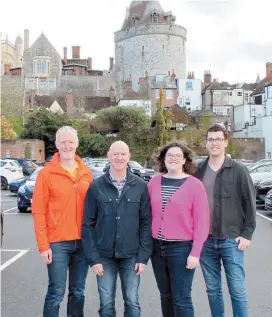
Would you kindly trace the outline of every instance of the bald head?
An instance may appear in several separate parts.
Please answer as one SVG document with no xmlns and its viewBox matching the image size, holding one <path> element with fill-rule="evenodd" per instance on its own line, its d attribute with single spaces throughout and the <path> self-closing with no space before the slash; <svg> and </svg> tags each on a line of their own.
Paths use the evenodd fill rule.
<svg viewBox="0 0 272 317">
<path fill-rule="evenodd" d="M 127 164 L 130 158 L 130 154 L 128 145 L 125 142 L 121 141 L 117 141 L 113 143 L 112 144 L 108 152 L 108 159 L 110 163 L 111 167 L 112 170 L 119 171 L 126 170 L 127 166 Z"/>
<path fill-rule="evenodd" d="M 113 143 L 112 143 L 109 149 L 109 152 L 115 151 L 121 149 L 127 151 L 129 154 L 129 148 L 127 144 L 125 142 L 121 141 L 117 141 Z"/>
</svg>

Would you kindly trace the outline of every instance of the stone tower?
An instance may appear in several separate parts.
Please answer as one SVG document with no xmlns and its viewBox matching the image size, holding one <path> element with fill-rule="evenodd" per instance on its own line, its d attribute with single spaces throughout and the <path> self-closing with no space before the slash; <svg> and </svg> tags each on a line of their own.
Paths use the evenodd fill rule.
<svg viewBox="0 0 272 317">
<path fill-rule="evenodd" d="M 20 61 L 23 55 L 23 40 L 20 35 L 16 38 L 15 45 L 15 50 L 16 58 L 18 62 L 18 65 L 21 65 L 21 62 Z"/>
<path fill-rule="evenodd" d="M 122 91 L 123 84 L 127 78 L 132 78 L 132 90 L 137 90 L 139 78 L 147 76 L 162 75 L 166 75 L 174 70 L 177 78 L 185 78 L 186 74 L 185 45 L 187 32 L 185 28 L 174 23 L 176 19 L 171 11 L 165 12 L 158 1 L 132 1 L 126 12 L 126 16 L 122 28 L 114 34 L 115 46 L 115 68 L 117 83 L 117 90 Z"/>
</svg>

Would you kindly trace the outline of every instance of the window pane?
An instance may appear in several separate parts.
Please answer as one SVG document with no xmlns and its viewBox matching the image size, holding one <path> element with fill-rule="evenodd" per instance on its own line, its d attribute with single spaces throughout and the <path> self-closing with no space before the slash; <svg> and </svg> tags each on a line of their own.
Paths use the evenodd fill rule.
<svg viewBox="0 0 272 317">
<path fill-rule="evenodd" d="M 166 92 L 166 99 L 172 99 L 173 98 L 173 94 L 171 89 L 167 89 Z"/>
</svg>

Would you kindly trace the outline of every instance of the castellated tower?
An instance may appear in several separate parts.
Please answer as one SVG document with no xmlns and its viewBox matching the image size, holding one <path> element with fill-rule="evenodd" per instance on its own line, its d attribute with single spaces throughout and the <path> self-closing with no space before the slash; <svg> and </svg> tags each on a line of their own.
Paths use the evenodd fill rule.
<svg viewBox="0 0 272 317">
<path fill-rule="evenodd" d="M 174 23 L 176 19 L 172 12 L 165 12 L 158 1 L 132 1 L 129 8 L 127 10 L 125 19 L 122 28 L 114 34 L 115 46 L 115 67 L 117 83 L 117 89 L 122 91 L 122 87 L 127 78 L 132 78 L 132 90 L 137 90 L 139 78 L 149 76 L 160 75 L 167 75 L 174 70 L 177 78 L 186 78 L 186 51 L 185 46 L 187 29 Z"/>
</svg>

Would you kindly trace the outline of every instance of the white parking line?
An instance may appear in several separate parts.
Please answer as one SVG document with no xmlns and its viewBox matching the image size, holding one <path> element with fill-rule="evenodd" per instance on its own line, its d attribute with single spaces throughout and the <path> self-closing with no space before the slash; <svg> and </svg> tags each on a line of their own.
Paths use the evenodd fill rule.
<svg viewBox="0 0 272 317">
<path fill-rule="evenodd" d="M 16 255 L 10 259 L 0 266 L 0 272 L 6 268 L 20 258 L 28 252 L 30 250 L 26 249 L 28 250 L 22 250 Z"/>
<path fill-rule="evenodd" d="M 272 222 L 272 219 L 268 217 L 264 216 L 264 215 L 257 212 L 257 216 L 258 214 L 261 218 L 262 217 L 267 220 L 271 222 Z"/>
<path fill-rule="evenodd" d="M 12 210 L 17 209 L 17 207 L 14 207 L 3 211 L 3 213 L 5 213 Z"/>
<path fill-rule="evenodd" d="M 14 200 L 1 200 L 2 203 L 9 202 L 16 202 L 16 200 L 12 199 Z"/>
</svg>

